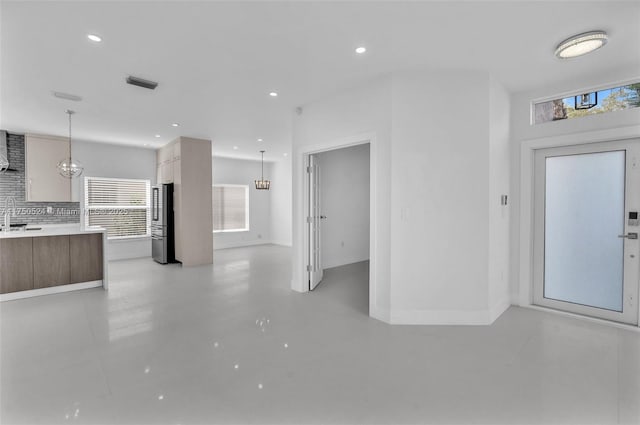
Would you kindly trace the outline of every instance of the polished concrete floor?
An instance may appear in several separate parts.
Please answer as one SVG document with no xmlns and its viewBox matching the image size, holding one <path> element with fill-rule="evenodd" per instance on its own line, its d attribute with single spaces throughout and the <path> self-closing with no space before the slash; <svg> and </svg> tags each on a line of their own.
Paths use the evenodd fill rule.
<svg viewBox="0 0 640 425">
<path fill-rule="evenodd" d="M 490 327 L 390 326 L 368 317 L 367 263 L 361 263 L 328 270 L 324 282 L 313 293 L 301 294 L 290 291 L 290 249 L 273 245 L 216 251 L 216 265 L 186 269 L 157 265 L 148 258 L 111 263 L 111 291 L 96 289 L 1 303 L 1 333 L 0 424 L 94 423 L 99 424 L 306 424 L 311 423 L 464 424 L 591 424 L 640 423 L 640 333 L 527 309 L 511 308 Z"/>
</svg>

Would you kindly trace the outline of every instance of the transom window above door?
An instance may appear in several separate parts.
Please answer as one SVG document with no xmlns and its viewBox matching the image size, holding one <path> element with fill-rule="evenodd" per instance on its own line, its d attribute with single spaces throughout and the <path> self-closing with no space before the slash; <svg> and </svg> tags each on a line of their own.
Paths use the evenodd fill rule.
<svg viewBox="0 0 640 425">
<path fill-rule="evenodd" d="M 565 120 L 635 108 L 640 106 L 640 81 L 632 83 L 596 90 L 586 91 L 569 95 L 565 97 L 542 101 L 532 103 L 532 124 L 539 124 L 547 122 Z"/>
</svg>

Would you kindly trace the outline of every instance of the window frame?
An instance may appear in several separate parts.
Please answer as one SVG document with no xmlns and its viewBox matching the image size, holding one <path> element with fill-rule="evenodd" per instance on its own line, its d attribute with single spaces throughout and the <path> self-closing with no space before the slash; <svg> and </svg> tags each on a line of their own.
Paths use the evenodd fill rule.
<svg viewBox="0 0 640 425">
<path fill-rule="evenodd" d="M 213 233 L 227 233 L 246 232 L 250 232 L 250 186 L 241 184 L 212 184 L 212 201 L 214 197 L 213 192 L 214 188 L 219 187 L 241 187 L 245 189 L 245 228 L 239 229 L 229 229 L 217 230 L 213 229 Z M 215 226 L 215 221 L 212 225 Z M 213 210 L 213 204 L 212 206 L 212 212 Z"/>
<path fill-rule="evenodd" d="M 86 228 L 99 227 L 103 226 L 92 226 L 89 224 L 90 210 L 118 209 L 124 209 L 135 210 L 146 209 L 146 229 L 144 235 L 109 236 L 107 227 L 107 240 L 122 240 L 143 239 L 151 237 L 151 179 L 132 179 L 105 177 L 101 177 L 85 176 L 83 184 L 84 193 L 83 194 L 83 216 L 84 224 Z M 94 180 L 128 182 L 143 182 L 145 185 L 146 197 L 146 206 L 141 206 L 133 205 L 129 206 L 111 205 L 88 206 L 88 188 L 90 180 Z"/>
</svg>

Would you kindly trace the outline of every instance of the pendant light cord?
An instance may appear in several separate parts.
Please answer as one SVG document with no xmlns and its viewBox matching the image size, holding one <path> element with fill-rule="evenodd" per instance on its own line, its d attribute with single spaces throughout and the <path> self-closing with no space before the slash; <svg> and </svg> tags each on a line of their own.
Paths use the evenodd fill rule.
<svg viewBox="0 0 640 425">
<path fill-rule="evenodd" d="M 71 118 L 74 113 L 75 113 L 73 110 L 67 109 L 66 112 L 68 114 L 69 126 L 69 142 L 71 145 L 72 131 L 72 122 Z"/>
</svg>

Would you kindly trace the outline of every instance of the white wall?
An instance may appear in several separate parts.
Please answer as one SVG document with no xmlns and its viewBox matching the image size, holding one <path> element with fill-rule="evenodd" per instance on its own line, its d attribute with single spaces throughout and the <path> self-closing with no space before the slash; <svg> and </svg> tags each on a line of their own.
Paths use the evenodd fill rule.
<svg viewBox="0 0 640 425">
<path fill-rule="evenodd" d="M 510 273 L 510 206 L 514 199 L 510 191 L 510 117 L 511 109 L 510 96 L 506 89 L 495 79 L 491 77 L 489 98 L 490 130 L 489 146 L 490 152 L 489 176 L 490 180 L 489 189 L 489 279 L 488 306 L 491 320 L 493 320 L 510 305 L 510 287 L 509 283 L 513 277 Z M 501 202 L 501 195 L 507 195 L 507 205 L 503 206 Z"/>
<path fill-rule="evenodd" d="M 384 77 L 371 82 L 361 87 L 331 98 L 304 106 L 302 115 L 294 115 L 293 128 L 293 271 L 292 289 L 302 292 L 306 291 L 308 286 L 307 274 L 304 269 L 303 246 L 305 238 L 304 208 L 305 152 L 325 150 L 329 145 L 371 140 L 372 185 L 374 198 L 371 222 L 376 232 L 376 239 L 371 243 L 375 247 L 371 261 L 371 273 L 375 278 L 375 287 L 370 288 L 370 316 L 389 321 L 390 305 L 390 205 L 389 201 L 391 194 L 390 177 L 391 123 L 391 77 Z"/>
<path fill-rule="evenodd" d="M 439 72 L 414 71 L 393 74 L 392 165 L 392 258 L 391 323 L 421 323 L 442 324 L 457 323 L 488 324 L 508 307 L 508 291 L 505 279 L 502 291 L 491 298 L 503 300 L 500 306 L 490 304 L 490 287 L 498 292 L 500 288 L 493 281 L 496 267 L 508 268 L 508 247 L 500 246 L 501 240 L 490 235 L 508 233 L 508 221 L 501 223 L 498 192 L 502 191 L 500 176 L 508 182 L 508 148 L 506 135 L 502 134 L 492 143 L 491 133 L 492 125 L 508 129 L 508 115 L 491 117 L 490 107 L 492 91 L 490 76 L 485 72 L 452 70 Z"/>
<path fill-rule="evenodd" d="M 261 168 L 260 161 L 236 159 L 221 157 L 214 157 L 212 170 L 213 176 L 213 184 L 236 184 L 249 186 L 249 231 L 214 233 L 214 249 L 220 249 L 269 243 L 271 239 L 270 231 L 271 221 L 271 190 L 256 190 L 254 180 L 260 178 Z M 272 180 L 271 163 L 264 162 L 264 178 Z M 277 182 L 272 181 L 273 188 Z"/>
<path fill-rule="evenodd" d="M 584 134 L 586 139 L 588 134 L 605 130 L 636 126 L 640 123 L 640 108 L 626 110 L 568 120 L 556 121 L 535 125 L 530 124 L 530 105 L 533 100 L 584 91 L 594 87 L 599 87 L 603 85 L 614 86 L 626 81 L 639 78 L 639 70 L 634 68 L 619 68 L 604 75 L 585 75 L 570 81 L 566 81 L 553 84 L 541 84 L 540 88 L 524 92 L 514 93 L 511 97 L 511 152 L 510 156 L 511 170 L 511 225 L 510 238 L 511 254 L 510 258 L 511 270 L 511 303 L 516 304 L 521 304 L 519 297 L 520 273 L 520 180 L 521 176 L 520 167 L 521 146 L 524 141 L 529 140 L 559 136 Z M 528 244 L 532 241 L 523 241 Z"/>
<path fill-rule="evenodd" d="M 86 167 L 82 176 L 137 179 L 148 179 L 154 185 L 156 177 L 156 150 L 112 144 L 78 141 L 73 139 L 72 144 L 73 157 L 77 159 Z M 113 260 L 151 256 L 151 238 L 138 238 L 123 240 L 109 240 L 107 258 Z M 72 180 L 72 188 L 74 199 L 83 203 L 84 178 Z"/>
<path fill-rule="evenodd" d="M 381 282 L 370 296 L 370 315 L 392 323 L 423 324 L 487 324 L 508 307 L 508 292 L 505 284 L 488 283 L 498 273 L 502 274 L 508 259 L 505 234 L 508 230 L 508 223 L 492 196 L 507 189 L 508 183 L 497 183 L 509 171 L 505 129 L 509 128 L 508 99 L 505 91 L 484 72 L 447 70 L 396 73 L 369 85 L 304 107 L 302 116 L 294 118 L 294 149 L 297 153 L 294 164 L 294 289 L 303 290 L 302 251 L 304 225 L 302 221 L 304 169 L 302 153 L 328 142 L 368 132 L 376 134 L 376 143 L 372 145 L 372 163 L 374 167 L 374 212 L 376 231 L 375 247 L 377 270 L 370 271 Z M 489 236 L 496 228 L 500 234 L 493 240 Z M 499 168 L 492 175 L 491 167 Z"/>
<path fill-rule="evenodd" d="M 488 190 L 489 162 L 488 141 L 489 135 L 487 74 L 472 72 L 450 72 L 444 73 L 408 72 L 394 75 L 393 82 L 392 161 L 392 322 L 455 322 L 455 317 L 480 314 L 487 309 L 488 249 Z"/>
<path fill-rule="evenodd" d="M 292 166 L 290 157 L 286 157 L 281 160 L 271 163 L 271 169 L 272 181 L 271 190 L 270 231 L 272 243 L 287 246 L 292 246 Z"/>
<path fill-rule="evenodd" d="M 351 147 L 324 152 L 316 156 L 320 167 L 320 187 L 321 211 L 327 218 L 322 221 L 321 236 L 323 268 L 330 268 L 362 261 L 369 259 L 369 213 L 370 209 L 369 198 L 370 147 L 368 143 Z"/>
</svg>

